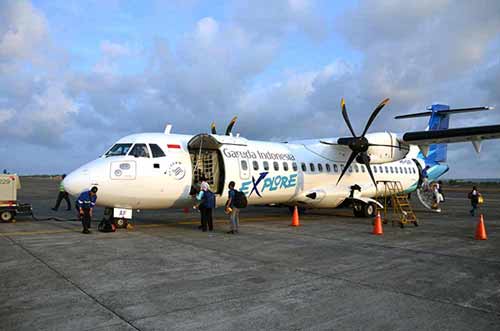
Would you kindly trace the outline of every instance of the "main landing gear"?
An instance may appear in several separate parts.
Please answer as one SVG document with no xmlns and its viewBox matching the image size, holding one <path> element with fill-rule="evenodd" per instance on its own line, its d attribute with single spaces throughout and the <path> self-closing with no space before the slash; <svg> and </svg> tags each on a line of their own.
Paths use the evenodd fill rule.
<svg viewBox="0 0 500 331">
<path fill-rule="evenodd" d="M 352 207 L 353 209 L 353 213 L 355 217 L 376 217 L 377 207 L 374 203 L 366 203 L 358 201 L 354 201 Z"/>
</svg>

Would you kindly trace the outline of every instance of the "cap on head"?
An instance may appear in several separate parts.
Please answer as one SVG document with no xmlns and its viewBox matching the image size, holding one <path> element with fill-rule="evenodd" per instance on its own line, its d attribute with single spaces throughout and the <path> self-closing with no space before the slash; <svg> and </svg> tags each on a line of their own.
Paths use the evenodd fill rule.
<svg viewBox="0 0 500 331">
<path fill-rule="evenodd" d="M 95 194 L 98 190 L 99 189 L 95 186 L 93 186 L 90 191 Z"/>
</svg>

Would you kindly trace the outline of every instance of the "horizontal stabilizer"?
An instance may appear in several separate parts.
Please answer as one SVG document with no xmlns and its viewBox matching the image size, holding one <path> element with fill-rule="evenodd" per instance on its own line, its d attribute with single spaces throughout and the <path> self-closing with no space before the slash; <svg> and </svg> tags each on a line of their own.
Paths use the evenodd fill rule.
<svg viewBox="0 0 500 331">
<path fill-rule="evenodd" d="M 484 126 L 448 129 L 441 130 L 408 132 L 404 134 L 402 138 L 405 143 L 414 144 L 421 146 L 423 145 L 440 144 L 473 141 L 477 142 L 483 140 L 500 138 L 500 125 L 492 125 L 490 126 Z"/>
<path fill-rule="evenodd" d="M 445 115 L 456 114 L 461 113 L 472 112 L 481 111 L 492 110 L 495 108 L 493 107 L 473 107 L 471 108 L 461 108 L 444 110 L 440 110 L 438 114 Z M 424 112 L 409 114 L 396 116 L 395 119 L 403 119 L 420 117 L 424 117 L 431 116 L 433 112 L 431 111 L 426 111 L 428 112 Z"/>
</svg>

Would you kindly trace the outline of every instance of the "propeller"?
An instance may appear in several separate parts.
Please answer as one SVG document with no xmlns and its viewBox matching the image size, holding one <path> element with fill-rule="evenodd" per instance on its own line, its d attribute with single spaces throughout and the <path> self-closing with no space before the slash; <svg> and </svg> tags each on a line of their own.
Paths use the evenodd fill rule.
<svg viewBox="0 0 500 331">
<path fill-rule="evenodd" d="M 344 99 L 342 97 L 341 103 L 342 115 L 353 137 L 342 137 L 337 140 L 337 144 L 340 145 L 348 146 L 352 151 L 338 180 L 337 183 L 338 184 L 354 160 L 361 164 L 365 165 L 370 176 L 375 186 L 376 186 L 376 182 L 370 166 L 370 157 L 367 152 L 369 147 L 374 146 L 394 147 L 394 146 L 375 144 L 370 144 L 368 140 L 365 136 L 368 130 L 383 107 L 389 102 L 388 98 L 382 101 L 374 110 L 370 116 L 361 135 L 357 136 L 350 122 L 346 108 Z"/>
<path fill-rule="evenodd" d="M 232 118 L 232 119 L 228 125 L 226 130 L 225 135 L 228 136 L 230 135 L 233 127 L 237 120 L 237 116 L 236 116 Z M 211 134 L 217 134 L 215 122 L 212 122 L 211 125 Z"/>
</svg>

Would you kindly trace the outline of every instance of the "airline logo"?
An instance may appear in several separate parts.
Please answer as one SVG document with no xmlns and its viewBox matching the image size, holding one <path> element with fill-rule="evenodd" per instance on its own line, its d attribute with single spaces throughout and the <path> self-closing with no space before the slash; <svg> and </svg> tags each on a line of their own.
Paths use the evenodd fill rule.
<svg viewBox="0 0 500 331">
<path fill-rule="evenodd" d="M 242 182 L 241 186 L 239 190 L 249 197 L 254 193 L 261 198 L 263 193 L 268 192 L 291 188 L 295 187 L 297 183 L 297 174 L 293 174 L 286 176 L 279 175 L 268 177 L 269 172 L 261 172 L 256 180 L 253 175 L 251 180 Z"/>
</svg>

